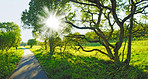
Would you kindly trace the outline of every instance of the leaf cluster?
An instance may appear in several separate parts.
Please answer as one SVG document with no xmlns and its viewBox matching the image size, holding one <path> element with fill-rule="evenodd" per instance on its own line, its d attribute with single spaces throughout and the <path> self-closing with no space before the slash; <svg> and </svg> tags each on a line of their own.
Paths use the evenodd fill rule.
<svg viewBox="0 0 148 79">
<path fill-rule="evenodd" d="M 0 23 L 0 47 L 3 51 L 6 50 L 7 51 L 8 50 L 13 46 L 18 47 L 20 43 L 21 39 L 20 35 L 21 37 L 19 26 L 15 24 L 12 22 L 6 22 L 8 23 L 3 22 L 5 23 Z"/>
</svg>

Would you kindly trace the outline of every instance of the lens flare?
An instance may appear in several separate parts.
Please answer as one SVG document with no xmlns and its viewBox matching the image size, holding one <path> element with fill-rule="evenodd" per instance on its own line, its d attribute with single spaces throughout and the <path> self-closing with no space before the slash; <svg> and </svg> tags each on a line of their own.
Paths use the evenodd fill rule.
<svg viewBox="0 0 148 79">
<path fill-rule="evenodd" d="M 45 24 L 46 26 L 51 29 L 55 31 L 58 31 L 59 30 L 60 20 L 60 19 L 53 14 L 52 14 L 46 19 Z"/>
<path fill-rule="evenodd" d="M 39 28 L 42 30 L 42 33 L 46 33 L 46 35 L 48 31 L 49 36 L 53 35 L 53 32 L 57 32 L 59 35 L 61 30 L 62 29 L 61 24 L 61 22 L 62 24 L 61 19 L 65 17 L 63 15 L 59 15 L 61 14 L 57 12 L 59 11 L 52 11 L 54 10 L 50 11 L 47 7 L 44 7 L 42 13 L 37 16 L 38 18 L 38 24 L 43 26 L 41 27 L 43 28 Z"/>
</svg>

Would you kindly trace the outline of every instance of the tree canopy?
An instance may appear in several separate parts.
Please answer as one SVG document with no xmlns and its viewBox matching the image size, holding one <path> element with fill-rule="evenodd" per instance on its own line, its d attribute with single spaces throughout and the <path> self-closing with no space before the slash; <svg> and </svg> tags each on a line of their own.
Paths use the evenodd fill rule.
<svg viewBox="0 0 148 79">
<path fill-rule="evenodd" d="M 128 38 L 128 47 L 127 58 L 125 59 L 125 63 L 129 64 L 131 53 L 131 39 L 133 32 L 133 28 L 138 26 L 134 26 L 134 22 L 136 21 L 139 25 L 138 18 L 136 18 L 134 18 L 134 14 L 136 16 L 136 14 L 143 14 L 142 16 L 143 16 L 147 17 L 148 12 L 147 11 L 148 5 L 148 1 L 146 0 L 135 0 L 137 1 L 131 0 L 127 1 L 125 0 L 121 1 L 123 0 L 68 0 L 71 2 L 75 5 L 76 9 L 72 12 L 70 13 L 76 16 L 80 16 L 82 18 L 72 18 L 73 21 L 71 21 L 67 15 L 67 19 L 66 23 L 67 23 L 78 29 L 87 29 L 91 30 L 97 35 L 98 39 L 99 40 L 88 40 L 85 35 L 77 35 L 73 36 L 76 37 L 77 36 L 79 38 L 85 39 L 89 42 L 98 42 L 106 48 L 106 51 L 102 51 L 102 50 L 98 48 L 99 49 L 86 50 L 79 44 L 83 51 L 98 51 L 103 54 L 107 55 L 109 58 L 115 60 L 116 62 L 120 62 L 119 61 L 121 54 L 124 55 L 124 52 L 119 52 L 119 50 L 121 47 L 125 38 Z M 114 34 L 114 30 L 115 32 L 117 27 L 119 29 L 118 34 L 119 34 L 116 40 L 116 44 L 112 44 L 109 42 Z M 75 13 L 76 11 L 77 10 L 79 11 L 79 15 Z M 112 49 L 114 50 L 112 53 Z M 108 33 L 106 32 L 107 30 L 108 32 Z M 138 15 L 137 16 L 138 17 Z"/>
<path fill-rule="evenodd" d="M 30 44 L 30 48 L 34 47 L 33 46 L 33 45 L 37 45 L 37 41 L 34 39 L 29 39 L 27 43 L 29 46 Z"/>
<path fill-rule="evenodd" d="M 62 1 L 56 0 L 41 0 L 43 1 L 37 0 L 31 0 L 31 2 L 29 4 L 30 8 L 29 6 L 29 10 L 26 10 L 22 12 L 22 16 L 21 19 L 25 25 L 29 25 L 25 27 L 28 28 L 34 28 L 35 31 L 40 29 L 37 29 L 41 27 L 41 25 L 38 25 L 38 16 L 36 15 L 40 15 L 38 14 L 45 16 L 45 14 L 43 10 L 44 7 L 46 7 L 50 10 L 48 11 L 59 10 L 60 11 L 64 7 L 67 0 Z"/>
<path fill-rule="evenodd" d="M 124 40 L 128 38 L 128 47 L 127 58 L 124 59 L 122 56 L 122 58 L 126 64 L 129 64 L 130 59 L 131 55 L 131 42 L 133 31 L 137 26 L 141 24 L 141 23 L 146 24 L 146 22 L 140 22 L 139 18 L 144 18 L 143 20 L 146 21 L 147 19 L 148 14 L 147 10 L 148 6 L 148 1 L 146 0 L 119 0 L 61 0 L 45 0 L 41 1 L 37 0 L 32 0 L 29 4 L 30 6 L 29 11 L 25 10 L 22 15 L 21 20 L 22 18 L 23 23 L 34 28 L 34 31 L 37 31 L 43 25 L 39 25 L 37 19 L 37 15 L 40 14 L 43 16 L 45 14 L 42 9 L 45 5 L 46 6 L 50 9 L 49 10 L 59 9 L 59 11 L 66 11 L 67 15 L 65 19 L 65 23 L 69 24 L 70 28 L 71 26 L 78 29 L 85 29 L 93 31 L 92 34 L 95 36 L 92 38 L 90 38 L 89 33 L 85 35 L 80 35 L 82 34 L 76 35 L 72 35 L 71 37 L 84 39 L 88 42 L 94 42 L 99 43 L 103 46 L 105 47 L 106 51 L 102 51 L 101 49 L 94 49 L 90 50 L 84 49 L 82 45 L 80 44 L 78 40 L 79 50 L 80 48 L 84 51 L 90 52 L 93 51 L 98 51 L 101 53 L 106 55 L 111 59 L 117 62 L 120 62 L 120 56 L 125 54 L 123 53 L 125 52 L 119 52 L 120 49 L 124 41 Z M 109 41 L 113 39 L 117 40 L 116 41 L 114 45 Z M 135 18 L 134 16 L 139 17 Z M 137 24 L 137 25 L 134 24 L 138 23 Z"/>
<path fill-rule="evenodd" d="M 48 19 L 49 16 L 53 16 L 50 14 L 48 14 L 52 12 L 57 14 L 54 15 L 58 16 L 62 14 L 64 10 L 63 8 L 64 8 L 66 3 L 68 0 L 61 1 L 57 0 L 41 0 L 43 1 L 37 0 L 31 0 L 31 2 L 29 4 L 30 8 L 29 6 L 29 10 L 27 10 L 23 11 L 21 19 L 23 21 L 24 25 L 24 28 L 26 25 L 26 28 L 33 28 L 33 36 L 36 37 L 40 37 L 38 36 L 39 34 L 42 38 L 42 40 L 44 35 L 45 37 L 44 36 L 45 40 L 44 38 L 45 42 L 45 45 L 48 45 L 46 44 L 48 39 L 49 41 L 50 45 L 49 43 L 51 49 L 50 49 L 51 51 L 51 53 L 54 48 L 52 43 L 54 43 L 53 40 L 55 40 L 55 39 L 57 35 L 56 34 L 58 33 L 52 32 L 54 31 L 50 32 L 51 30 L 51 28 L 47 27 L 45 23 L 44 22 L 42 23 L 43 20 L 46 19 L 44 20 Z M 55 26 L 51 26 L 49 27 L 53 27 Z M 64 31 L 63 31 L 61 32 L 66 32 Z M 51 36 L 56 36 L 54 37 Z M 65 29 L 64 27 L 63 29 Z M 54 45 L 56 45 L 55 43 Z"/>
<path fill-rule="evenodd" d="M 18 47 L 19 43 L 20 44 L 21 39 L 20 35 L 21 37 L 20 31 L 22 30 L 20 30 L 18 25 L 17 25 L 12 22 L 3 22 L 5 23 L 0 23 L 0 47 L 2 50 L 2 51 L 6 50 L 7 51 L 13 46 Z"/>
</svg>

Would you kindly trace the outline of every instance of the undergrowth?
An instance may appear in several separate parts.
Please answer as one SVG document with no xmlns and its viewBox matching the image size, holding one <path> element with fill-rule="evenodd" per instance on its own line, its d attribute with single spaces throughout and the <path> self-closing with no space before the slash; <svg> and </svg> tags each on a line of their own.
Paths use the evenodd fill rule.
<svg viewBox="0 0 148 79">
<path fill-rule="evenodd" d="M 6 53 L 3 52 L 3 54 L 1 50 L 0 51 L 0 79 L 5 79 L 9 77 L 11 75 L 15 68 L 21 58 L 23 53 L 23 49 L 20 48 L 20 47 L 16 50 L 14 47 L 12 48 L 8 51 L 8 55 L 7 53 L 9 60 L 9 64 L 7 61 Z"/>
<path fill-rule="evenodd" d="M 132 66 L 128 67 L 122 63 L 116 64 L 112 61 L 97 59 L 99 58 L 88 56 L 79 56 L 73 55 L 69 53 L 67 53 L 63 54 L 59 53 L 54 54 L 56 55 L 50 56 L 49 52 L 43 51 L 40 49 L 41 50 L 32 51 L 36 53 L 35 54 L 41 65 L 43 69 L 46 73 L 48 75 L 49 79 L 146 79 L 148 78 L 146 73 L 141 70 L 137 67 Z"/>
</svg>

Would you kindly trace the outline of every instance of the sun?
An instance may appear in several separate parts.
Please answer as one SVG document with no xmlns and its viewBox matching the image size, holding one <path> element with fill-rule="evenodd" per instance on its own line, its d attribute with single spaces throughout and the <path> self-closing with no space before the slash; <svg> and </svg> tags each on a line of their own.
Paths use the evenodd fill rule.
<svg viewBox="0 0 148 79">
<path fill-rule="evenodd" d="M 60 34 L 63 28 L 63 24 L 64 25 L 62 20 L 65 16 L 63 13 L 57 10 L 50 10 L 46 7 L 43 7 L 43 11 L 37 15 L 38 19 L 38 24 L 41 25 L 40 30 L 43 34 L 45 33 L 49 35 L 49 36 L 55 33 L 56 33 Z"/>
<path fill-rule="evenodd" d="M 48 16 L 45 22 L 45 25 L 49 28 L 53 30 L 55 30 L 59 29 L 60 21 L 60 19 L 54 14 L 50 14 L 49 17 Z"/>
</svg>

